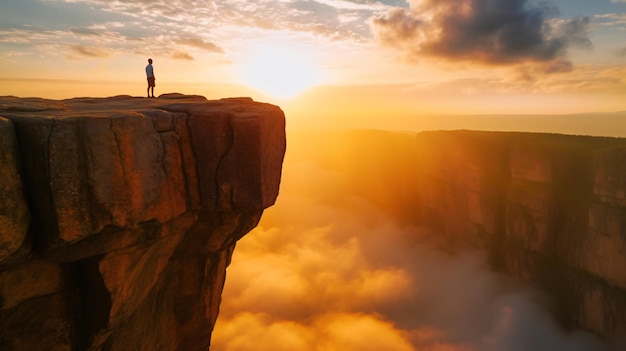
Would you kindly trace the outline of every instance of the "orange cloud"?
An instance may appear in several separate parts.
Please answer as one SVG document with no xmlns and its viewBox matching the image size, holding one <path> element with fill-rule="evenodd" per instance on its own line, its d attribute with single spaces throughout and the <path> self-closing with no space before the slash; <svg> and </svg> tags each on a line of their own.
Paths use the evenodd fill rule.
<svg viewBox="0 0 626 351">
<path fill-rule="evenodd" d="M 71 53 L 86 57 L 95 58 L 106 58 L 112 55 L 110 53 L 108 50 L 102 48 L 79 45 L 74 45 L 69 47 Z"/>
<path fill-rule="evenodd" d="M 176 43 L 202 49 L 211 52 L 224 53 L 224 50 L 219 46 L 211 42 L 209 42 L 199 38 L 184 38 L 182 39 L 176 40 Z"/>
<path fill-rule="evenodd" d="M 192 57 L 189 53 L 182 51 L 178 51 L 172 54 L 172 58 L 179 60 L 194 60 L 193 55 Z"/>
<path fill-rule="evenodd" d="M 316 351 L 320 350 L 333 351 L 345 351 L 350 350 L 371 351 L 411 351 L 415 350 L 407 340 L 403 332 L 397 329 L 390 323 L 372 315 L 358 314 L 334 313 L 315 316 L 312 320 L 301 323 L 296 323 L 289 321 L 276 321 L 266 314 L 241 313 L 234 318 L 224 321 L 224 325 L 219 333 L 214 334 L 212 345 L 223 351 L 247 351 L 251 350 L 262 351 Z"/>
</svg>

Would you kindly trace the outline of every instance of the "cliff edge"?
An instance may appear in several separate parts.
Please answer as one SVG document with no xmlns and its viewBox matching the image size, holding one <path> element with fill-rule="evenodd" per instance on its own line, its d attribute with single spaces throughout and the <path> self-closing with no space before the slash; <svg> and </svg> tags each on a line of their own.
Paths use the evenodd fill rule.
<svg viewBox="0 0 626 351">
<path fill-rule="evenodd" d="M 417 135 L 419 203 L 417 210 L 422 221 L 435 230 L 448 247 L 469 245 L 486 249 L 496 269 L 518 276 L 539 286 L 552 297 L 551 307 L 565 325 L 585 328 L 611 339 L 626 337 L 626 139 L 548 134 L 462 131 L 442 132 L 424 132 Z"/>
<path fill-rule="evenodd" d="M 34 98 L 0 97 L 0 350 L 207 350 L 218 311 L 225 275 L 236 241 L 257 225 L 264 209 L 273 205 L 278 193 L 286 144 L 284 114 L 278 107 L 242 98 L 207 101 L 204 97 L 170 94 L 154 99 L 120 96 L 108 98 L 80 98 L 57 101 Z"/>
</svg>

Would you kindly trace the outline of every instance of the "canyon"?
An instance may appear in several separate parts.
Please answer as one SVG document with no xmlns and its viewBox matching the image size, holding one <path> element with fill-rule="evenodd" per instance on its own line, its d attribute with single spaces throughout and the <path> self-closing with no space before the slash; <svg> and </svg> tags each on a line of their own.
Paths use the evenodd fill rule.
<svg viewBox="0 0 626 351">
<path fill-rule="evenodd" d="M 79 98 L 64 100 L 0 97 L 0 290 L 0 350 L 207 350 L 210 344 L 211 333 L 218 314 L 225 273 L 237 240 L 256 226 L 265 208 L 273 205 L 278 195 L 283 157 L 286 149 L 284 112 L 276 106 L 255 102 L 246 97 L 207 101 L 204 97 L 168 94 L 153 99 L 119 96 L 108 98 Z"/>
<path fill-rule="evenodd" d="M 419 221 L 443 236 L 448 248 L 463 246 L 478 247 L 488 252 L 492 267 L 537 285 L 550 296 L 549 307 L 565 327 L 586 329 L 610 339 L 624 338 L 626 331 L 626 139 L 617 138 L 531 133 L 498 133 L 465 131 L 421 132 L 417 137 L 418 180 L 417 185 Z"/>
<path fill-rule="evenodd" d="M 399 132 L 376 130 L 356 130 L 336 133 L 303 132 L 290 139 L 292 159 L 305 160 L 307 155 L 314 155 L 313 159 L 345 177 L 349 188 L 346 192 L 372 203 L 380 211 L 402 225 L 428 229 L 426 234 L 421 230 L 416 231 L 414 241 L 425 240 L 453 256 L 472 251 L 484 254 L 492 270 L 542 291 L 541 303 L 563 328 L 570 330 L 586 330 L 609 340 L 623 340 L 626 336 L 626 138 L 541 133 L 458 130 Z M 313 149 L 312 144 L 324 137 L 330 147 Z M 294 156 L 293 150 L 306 150 Z"/>
</svg>

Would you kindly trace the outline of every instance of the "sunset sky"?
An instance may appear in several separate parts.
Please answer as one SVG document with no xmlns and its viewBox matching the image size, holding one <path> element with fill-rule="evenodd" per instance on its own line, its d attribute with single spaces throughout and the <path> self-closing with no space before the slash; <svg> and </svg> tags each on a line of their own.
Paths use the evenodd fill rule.
<svg viewBox="0 0 626 351">
<path fill-rule="evenodd" d="M 357 0 L 220 0 L 3 0 L 0 15 L 0 95 L 34 96 L 61 98 L 79 96 L 144 95 L 146 58 L 153 57 L 157 82 L 156 94 L 179 92 L 217 98 L 244 95 L 281 105 L 289 115 L 339 115 L 347 119 L 381 118 L 385 115 L 410 116 L 422 113 L 487 113 L 542 114 L 626 111 L 626 0 L 383 0 L 379 1 Z"/>
<path fill-rule="evenodd" d="M 609 350 L 603 341 L 585 332 L 564 332 L 541 304 L 541 295 L 489 270 L 484 255 L 472 251 L 450 258 L 420 238 L 423 230 L 404 223 L 416 205 L 409 184 L 415 180 L 415 130 L 452 128 L 552 132 L 626 137 L 626 0 L 76 0 L 0 0 L 0 95 L 59 99 L 75 97 L 146 96 L 146 60 L 153 58 L 156 78 L 155 94 L 178 93 L 203 95 L 210 99 L 245 96 L 280 106 L 286 114 L 288 147 L 282 171 L 280 195 L 275 205 L 267 210 L 257 228 L 238 242 L 228 273 L 212 347 L 222 351 L 337 351 L 424 351 Z M 386 129 L 378 138 L 389 145 L 381 148 L 369 133 L 352 138 L 314 128 Z"/>
</svg>

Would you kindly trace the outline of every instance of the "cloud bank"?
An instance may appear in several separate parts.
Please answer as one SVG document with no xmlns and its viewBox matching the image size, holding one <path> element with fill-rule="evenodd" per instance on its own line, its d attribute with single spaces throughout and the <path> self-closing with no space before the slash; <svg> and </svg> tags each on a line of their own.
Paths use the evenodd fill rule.
<svg viewBox="0 0 626 351">
<path fill-rule="evenodd" d="M 220 313 L 213 335 L 212 348 L 222 351 L 340 351 L 542 351 L 565 350 L 588 351 L 610 350 L 609 346 L 589 334 L 562 331 L 543 307 L 541 294 L 490 271 L 481 253 L 469 252 L 452 255 L 440 251 L 428 240 L 424 230 L 404 224 L 394 215 L 395 209 L 386 206 L 383 197 L 398 198 L 407 190 L 402 178 L 412 176 L 396 170 L 407 170 L 407 151 L 398 149 L 406 136 L 392 133 L 366 133 L 361 137 L 321 134 L 292 135 L 284 170 L 281 194 L 276 205 L 266 211 L 259 227 L 239 242 L 228 273 Z M 380 154 L 370 153 L 382 140 L 386 146 Z M 395 148 L 397 153 L 385 152 Z"/>
<path fill-rule="evenodd" d="M 590 18 L 582 18 L 554 20 L 557 10 L 543 2 L 528 0 L 409 0 L 410 8 L 394 7 L 381 16 L 375 17 L 371 20 L 372 29 L 377 39 L 381 44 L 397 48 L 405 53 L 411 61 L 423 56 L 439 58 L 451 61 L 463 61 L 486 64 L 507 65 L 531 62 L 545 64 L 548 71 L 565 71 L 571 69 L 571 63 L 567 58 L 567 50 L 573 46 L 590 47 L 591 43 L 587 36 L 590 29 Z"/>
</svg>

